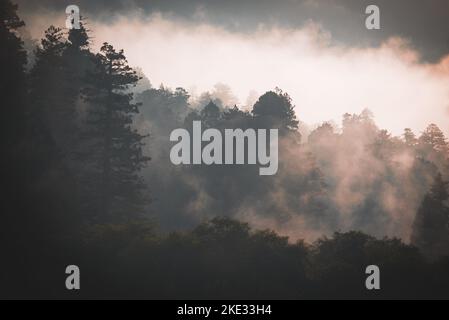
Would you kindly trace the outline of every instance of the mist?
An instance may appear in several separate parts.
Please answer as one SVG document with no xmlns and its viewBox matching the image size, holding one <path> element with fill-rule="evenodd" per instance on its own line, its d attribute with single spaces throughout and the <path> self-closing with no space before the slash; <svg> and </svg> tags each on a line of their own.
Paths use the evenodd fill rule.
<svg viewBox="0 0 449 320">
<path fill-rule="evenodd" d="M 241 31 L 212 23 L 198 12 L 194 21 L 159 12 L 146 15 L 139 11 L 114 16 L 113 20 L 86 18 L 93 40 L 93 50 L 98 50 L 102 43 L 101 39 L 113 39 L 115 47 L 124 48 L 129 63 L 138 68 L 146 83 L 136 89 L 136 100 L 143 103 L 142 114 L 135 120 L 139 129 L 150 134 L 145 150 L 153 159 L 151 166 L 143 171 L 147 184 L 159 186 L 151 191 L 153 202 L 150 211 L 166 230 L 183 229 L 214 216 L 225 215 L 243 220 L 258 228 L 271 228 L 294 240 L 304 238 L 311 241 L 337 230 L 361 230 L 380 237 L 393 236 L 409 241 L 416 212 L 437 170 L 423 170 L 415 152 L 399 146 L 387 159 L 378 159 L 370 148 L 384 129 L 397 141 L 405 128 L 411 128 L 418 136 L 432 122 L 449 135 L 449 55 L 433 63 L 425 62 L 420 53 L 409 40 L 393 35 L 374 46 L 360 47 L 337 41 L 332 31 L 313 19 L 294 27 L 274 23 L 259 25 L 256 29 Z M 280 161 L 281 169 L 277 176 L 262 181 L 250 170 L 244 174 L 245 182 L 239 176 L 243 169 L 221 171 L 214 168 L 197 169 L 174 167 L 169 161 L 169 131 L 184 126 L 186 117 L 193 111 L 200 113 L 211 100 L 223 112 L 236 105 L 243 111 L 250 111 L 261 94 L 280 87 L 291 96 L 302 137 L 298 144 L 285 139 Z M 53 11 L 48 11 L 44 14 L 28 16 L 28 32 L 38 39 L 48 23 L 63 24 L 65 17 Z M 342 116 L 346 113 L 360 116 L 366 108 L 372 112 L 368 125 L 364 124 L 350 130 L 342 125 Z M 324 122 L 332 123 L 334 132 L 332 136 L 308 142 L 309 134 Z M 186 92 L 177 97 L 172 96 L 176 88 L 184 88 Z"/>
<path fill-rule="evenodd" d="M 53 0 L 29 1 L 2 0 L 0 6 L 0 86 L 3 110 L 2 121 L 2 211 L 0 297 L 79 299 L 259 299 L 405 299 L 449 298 L 449 123 L 449 53 L 447 42 L 448 0 L 377 0 L 381 10 L 381 30 L 367 30 L 364 25 L 366 0 L 247 0 L 243 1 L 163 0 L 78 0 L 83 19 L 64 30 L 66 1 Z M 192 146 L 198 121 L 203 131 L 216 132 L 214 141 L 199 141 L 192 147 L 197 151 L 215 145 L 226 132 L 276 132 L 265 146 L 248 136 L 243 161 L 241 151 L 228 140 L 223 152 L 213 150 L 217 165 L 188 161 L 174 162 L 169 155 L 178 141 L 170 141 L 171 133 L 183 132 L 183 144 Z M 261 175 L 261 166 L 250 159 L 268 149 L 276 169 L 273 175 Z"/>
<path fill-rule="evenodd" d="M 162 84 L 170 88 L 182 87 L 187 89 L 193 97 L 200 96 L 203 92 L 214 91 L 218 84 L 229 87 L 231 99 L 224 104 L 238 104 L 250 108 L 255 96 L 277 87 L 284 88 L 298 104 L 296 111 L 299 119 L 313 126 L 324 121 L 338 121 L 344 112 L 359 113 L 366 108 L 372 110 L 379 125 L 397 135 L 402 132 L 404 124 L 418 132 L 422 132 L 428 123 L 434 122 L 449 134 L 449 90 L 447 84 L 449 77 L 449 55 L 433 64 L 422 62 L 420 53 L 406 40 L 398 37 L 389 38 L 377 47 L 361 48 L 334 43 L 332 31 L 324 29 L 320 24 L 311 21 L 301 28 L 269 27 L 262 26 L 252 32 L 237 32 L 200 21 L 192 22 L 176 19 L 157 13 L 149 17 L 136 13 L 118 17 L 113 23 L 88 19 L 89 28 L 93 30 L 94 48 L 98 49 L 102 43 L 95 39 L 113 39 L 117 47 L 124 48 L 131 65 L 140 67 L 155 86 Z M 50 21 L 63 22 L 61 16 L 54 13 L 47 13 L 47 19 L 40 16 L 29 23 L 32 29 L 41 32 Z M 33 35 L 39 37 L 39 32 Z"/>
</svg>

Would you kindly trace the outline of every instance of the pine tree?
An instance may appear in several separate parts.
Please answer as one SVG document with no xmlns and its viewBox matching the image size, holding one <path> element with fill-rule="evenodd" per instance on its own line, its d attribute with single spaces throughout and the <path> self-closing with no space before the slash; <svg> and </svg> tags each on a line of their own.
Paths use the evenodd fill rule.
<svg viewBox="0 0 449 320">
<path fill-rule="evenodd" d="M 420 138 L 419 139 L 421 144 L 425 146 L 429 146 L 430 147 L 437 152 L 446 153 L 448 149 L 448 144 L 444 135 L 444 134 L 439 128 L 436 124 L 430 124 L 422 134 Z"/>
<path fill-rule="evenodd" d="M 77 95 L 79 94 L 79 90 L 84 84 L 86 76 L 87 70 L 91 69 L 93 66 L 92 60 L 94 55 L 90 52 L 90 46 L 91 42 L 89 34 L 90 30 L 86 29 L 85 20 L 82 16 L 80 19 L 80 28 L 78 29 L 73 28 L 69 30 L 67 40 L 67 47 L 64 51 L 63 56 L 67 68 L 72 77 L 72 86 Z"/>
<path fill-rule="evenodd" d="M 422 158 L 435 164 L 444 177 L 448 177 L 447 164 L 447 160 L 449 156 L 449 145 L 446 138 L 444 134 L 439 127 L 435 124 L 430 124 L 422 134 L 419 138 L 419 140 L 416 148 L 418 153 Z"/>
<path fill-rule="evenodd" d="M 2 291 L 17 296 L 25 294 L 24 290 L 28 289 L 27 296 L 42 289 L 42 282 L 30 282 L 28 277 L 23 277 L 31 265 L 40 270 L 46 262 L 42 258 L 48 252 L 53 252 L 52 256 L 56 256 L 59 249 L 66 244 L 65 240 L 75 226 L 72 201 L 71 177 L 65 171 L 49 130 L 44 124 L 42 115 L 51 94 L 57 95 L 57 91 L 38 91 L 51 88 L 45 81 L 52 79 L 45 77 L 56 73 L 44 72 L 41 76 L 37 70 L 49 71 L 50 60 L 58 55 L 43 54 L 38 66 L 30 76 L 30 87 L 27 87 L 26 62 L 26 54 L 21 40 L 16 31 L 23 23 L 16 14 L 17 6 L 12 5 L 10 1 L 0 0 L 0 54 L 2 71 L 0 77 L 0 83 L 2 98 L 2 137 L 4 141 L 2 159 L 2 180 L 3 200 L 1 204 L 2 222 L 0 237 L 1 252 L 11 262 L 0 266 L 0 283 L 2 283 Z M 44 40 L 45 45 L 53 53 L 56 47 Z M 50 36 L 53 44 L 59 43 L 54 36 L 57 32 Z M 45 271 L 39 275 L 46 280 Z"/>
<path fill-rule="evenodd" d="M 64 215 L 60 213 L 60 208 L 55 209 L 51 214 L 58 213 L 58 219 L 64 220 L 64 224 L 70 225 L 69 221 L 80 223 L 80 216 L 74 213 L 79 209 L 79 193 L 77 185 L 81 183 L 76 180 L 74 165 L 74 155 L 79 138 L 79 130 L 76 119 L 77 115 L 76 102 L 80 95 L 75 76 L 69 67 L 68 60 L 64 57 L 69 45 L 62 29 L 51 25 L 45 32 L 45 36 L 35 51 L 36 61 L 29 75 L 29 126 L 32 130 L 32 137 L 28 143 L 32 144 L 34 154 L 30 155 L 34 162 L 33 167 L 39 176 L 35 179 L 45 179 L 49 186 L 48 194 L 54 193 L 58 194 L 57 198 L 64 203 Z M 57 201 L 53 205 L 57 205 Z"/>
<path fill-rule="evenodd" d="M 203 127 L 206 128 L 217 128 L 222 117 L 222 114 L 218 106 L 212 101 L 211 101 L 201 110 L 200 115 Z"/>
<path fill-rule="evenodd" d="M 74 170 L 78 172 L 83 170 L 83 164 L 79 158 L 80 153 L 84 153 L 82 136 L 85 130 L 85 114 L 86 106 L 81 94 L 82 89 L 89 85 L 87 82 L 87 75 L 94 67 L 94 55 L 90 50 L 90 40 L 89 31 L 85 26 L 85 19 L 80 18 L 80 29 L 70 29 L 68 33 L 67 44 L 62 56 L 65 70 L 66 78 L 70 83 L 70 92 L 67 93 L 71 100 L 73 113 L 72 124 L 73 134 L 71 135 L 70 150 L 72 163 Z"/>
<path fill-rule="evenodd" d="M 82 151 L 81 136 L 83 131 L 81 117 L 82 110 L 81 89 L 86 86 L 86 75 L 88 70 L 93 68 L 92 55 L 89 49 L 89 41 L 88 31 L 81 20 L 81 29 L 70 29 L 67 38 L 62 29 L 52 26 L 46 30 L 40 46 L 36 48 L 36 62 L 30 74 L 30 99 L 33 105 L 32 117 L 39 120 L 49 129 L 50 136 L 58 148 L 65 161 L 65 165 L 73 172 L 80 172 L 79 155 Z"/>
<path fill-rule="evenodd" d="M 438 174 L 435 179 L 433 184 L 430 190 L 425 197 L 416 215 L 413 227 L 412 239 L 412 243 L 421 249 L 428 256 L 433 257 L 444 254 L 449 255 L 449 208 L 447 205 L 447 201 L 449 198 L 449 194 L 447 189 L 449 183 L 443 180 L 442 175 Z"/>
<path fill-rule="evenodd" d="M 135 85 L 139 79 L 134 70 L 129 66 L 122 50 L 117 52 L 110 44 L 104 43 L 99 54 L 95 58 L 95 69 L 89 76 L 88 81 L 89 85 L 84 91 L 85 99 L 91 104 L 88 119 L 90 129 L 87 137 L 92 143 L 92 153 L 88 155 L 86 161 L 93 160 L 96 173 L 91 176 L 91 186 L 101 193 L 96 204 L 102 220 L 113 221 L 122 221 L 140 214 L 145 203 L 144 184 L 138 173 L 149 160 L 143 153 L 143 141 L 145 137 L 133 128 L 133 118 L 138 112 L 139 105 L 132 102 L 133 94 L 129 92 L 130 87 Z"/>
<path fill-rule="evenodd" d="M 27 60 L 26 53 L 23 47 L 23 42 L 16 32 L 25 23 L 18 17 L 17 12 L 18 7 L 7 0 L 0 0 L 0 92 L 2 101 L 1 106 L 2 114 L 0 118 L 2 153 L 0 165 L 1 175 L 1 185 L 3 192 L 0 207 L 2 218 L 2 225 L 0 229 L 0 244 L 4 256 L 6 251 L 2 246 L 11 244 L 11 236 L 15 236 L 14 241 L 17 241 L 17 236 L 11 234 L 11 228 L 16 223 L 20 226 L 18 205 L 22 199 L 23 193 L 23 187 L 26 183 L 24 176 L 24 168 L 29 167 L 30 163 L 28 153 L 24 155 L 20 150 L 27 131 L 25 108 L 25 67 Z M 4 283 L 5 277 L 0 276 L 0 282 Z M 1 270 L 0 274 L 7 274 Z"/>
<path fill-rule="evenodd" d="M 405 128 L 407 129 L 404 129 L 403 137 L 405 142 L 407 146 L 412 147 L 416 146 L 417 142 L 418 144 L 418 139 L 417 139 L 415 134 L 414 133 L 410 128 Z"/>
<path fill-rule="evenodd" d="M 0 0 L 0 61 L 1 65 L 0 80 L 0 91 L 2 98 L 1 135 L 2 143 L 2 147 L 8 149 L 13 148 L 17 143 L 20 134 L 24 132 L 24 128 L 25 124 L 23 120 L 25 102 L 23 98 L 25 97 L 25 68 L 27 61 L 26 51 L 24 50 L 23 43 L 17 32 L 20 27 L 24 26 L 24 22 L 17 16 L 17 5 L 13 5 L 9 0 Z"/>
<path fill-rule="evenodd" d="M 66 62 L 63 58 L 63 53 L 67 50 L 68 44 L 61 29 L 51 25 L 46 31 L 39 47 L 35 50 L 36 62 L 30 73 L 30 99 L 32 103 L 31 116 L 35 119 L 40 119 L 43 125 L 49 129 L 51 137 L 63 154 L 66 156 L 70 149 L 72 137 L 75 131 L 75 124 L 74 120 L 76 116 L 75 103 L 78 94 L 73 87 L 73 77 L 69 71 Z"/>
</svg>

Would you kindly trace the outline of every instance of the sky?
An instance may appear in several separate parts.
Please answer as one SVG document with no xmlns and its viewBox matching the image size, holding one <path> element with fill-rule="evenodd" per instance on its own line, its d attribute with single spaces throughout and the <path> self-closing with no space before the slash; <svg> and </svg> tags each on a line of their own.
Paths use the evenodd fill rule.
<svg viewBox="0 0 449 320">
<path fill-rule="evenodd" d="M 184 87 L 195 97 L 207 90 L 222 97 L 225 103 L 249 108 L 262 93 L 278 87 L 291 95 L 299 119 L 312 126 L 325 121 L 340 122 L 343 113 L 360 113 L 365 107 L 372 111 L 379 126 L 399 136 L 406 126 L 419 133 L 430 123 L 437 123 L 449 136 L 449 18 L 449 0 L 416 1 L 310 0 L 283 0 L 279 1 L 255 0 L 226 1 L 168 0 L 143 1 L 137 0 L 85 1 L 19 0 L 19 10 L 32 36 L 38 39 L 50 24 L 65 26 L 65 6 L 76 3 L 88 21 L 94 40 L 93 48 L 97 49 L 104 40 L 124 50 L 131 65 L 141 68 L 154 86 Z M 365 9 L 368 4 L 378 4 L 381 14 L 381 30 L 366 30 L 365 25 Z"/>
</svg>

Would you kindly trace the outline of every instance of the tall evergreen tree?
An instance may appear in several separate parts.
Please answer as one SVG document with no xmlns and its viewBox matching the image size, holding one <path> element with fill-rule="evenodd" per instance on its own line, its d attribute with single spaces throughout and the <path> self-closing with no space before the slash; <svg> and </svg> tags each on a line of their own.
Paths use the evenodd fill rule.
<svg viewBox="0 0 449 320">
<path fill-rule="evenodd" d="M 9 0 L 0 0 L 0 62 L 1 66 L 0 79 L 0 91 L 2 98 L 1 135 L 2 147 L 8 150 L 16 145 L 20 133 L 23 132 L 24 124 L 23 118 L 24 114 L 25 80 L 25 68 L 27 60 L 26 52 L 23 46 L 23 42 L 18 35 L 17 31 L 20 27 L 24 26 L 24 22 L 17 16 L 17 5 L 13 5 Z"/>
<path fill-rule="evenodd" d="M 86 128 L 85 117 L 86 119 L 86 105 L 81 94 L 82 89 L 89 85 L 87 82 L 87 73 L 94 68 L 93 59 L 94 55 L 90 50 L 90 40 L 89 31 L 85 26 L 85 20 L 81 18 L 79 29 L 70 29 L 68 33 L 66 47 L 62 55 L 66 78 L 70 83 L 70 90 L 67 94 L 71 104 L 70 108 L 74 116 L 71 120 L 72 133 L 70 136 L 70 140 L 65 142 L 69 148 L 71 169 L 78 173 L 84 170 L 84 166 L 79 155 L 86 151 L 82 137 Z"/>
<path fill-rule="evenodd" d="M 48 101 L 50 108 L 51 94 L 57 95 L 59 91 L 52 91 L 46 81 L 57 79 L 56 72 L 50 72 L 50 61 L 59 62 L 52 58 L 58 56 L 56 47 L 60 44 L 55 27 L 43 42 L 49 51 L 42 49 L 39 64 L 28 79 L 25 73 L 26 63 L 26 54 L 21 40 L 16 31 L 23 23 L 16 14 L 17 7 L 6 0 L 0 0 L 0 61 L 2 69 L 0 80 L 2 99 L 2 135 L 4 152 L 2 158 L 2 180 L 3 200 L 1 206 L 2 223 L 0 233 L 0 250 L 6 258 L 0 267 L 0 297 L 5 291 L 11 296 L 32 296 L 49 283 L 49 265 L 57 265 L 61 251 L 68 251 L 63 246 L 73 227 L 71 178 L 65 171 L 49 130 L 44 122 L 44 116 Z M 60 64 L 54 64 L 55 70 Z"/>
<path fill-rule="evenodd" d="M 447 177 L 449 174 L 447 163 L 449 155 L 449 145 L 445 136 L 441 129 L 435 124 L 430 124 L 425 130 L 419 138 L 419 141 L 417 145 L 417 149 L 418 153 L 422 158 L 435 164 L 444 177 Z"/>
<path fill-rule="evenodd" d="M 418 138 L 417 140 L 416 136 L 412 130 L 413 129 L 408 128 L 405 128 L 404 131 L 403 136 L 405 143 L 408 147 L 415 147 L 418 142 Z"/>
<path fill-rule="evenodd" d="M 16 266 L 12 266 L 10 260 L 23 259 L 23 253 L 21 245 L 23 239 L 22 234 L 24 214 L 20 211 L 23 202 L 26 182 L 22 175 L 25 167 L 30 163 L 17 149 L 23 140 L 26 127 L 25 106 L 25 77 L 26 53 L 23 47 L 23 43 L 17 33 L 17 29 L 24 25 L 23 21 L 17 16 L 17 6 L 12 4 L 9 0 L 0 0 L 0 92 L 2 101 L 1 106 L 2 114 L 0 118 L 2 153 L 0 165 L 1 174 L 2 200 L 0 204 L 0 213 L 2 221 L 0 228 L 0 249 L 4 258 L 0 266 L 0 298 L 5 298 L 4 292 L 14 293 L 14 286 L 21 286 L 18 282 L 11 279 Z"/>
<path fill-rule="evenodd" d="M 66 158 L 73 160 L 73 153 L 77 148 L 79 137 L 79 107 L 80 89 L 84 87 L 87 70 L 93 67 L 92 60 L 92 55 L 89 50 L 89 39 L 88 32 L 81 21 L 81 29 L 71 29 L 67 35 L 59 28 L 51 26 L 45 31 L 45 35 L 36 51 L 36 62 L 30 74 L 30 94 L 33 104 L 34 117 L 43 119 L 44 124 L 49 128 L 54 139 Z"/>
<path fill-rule="evenodd" d="M 140 214 L 145 203 L 144 184 L 138 173 L 150 159 L 143 154 L 144 137 L 133 126 L 133 118 L 139 112 L 137 104 L 133 103 L 133 94 L 129 92 L 130 87 L 135 85 L 139 79 L 134 70 L 129 66 L 122 50 L 117 52 L 110 44 L 104 43 L 99 54 L 95 58 L 95 68 L 88 78 L 89 85 L 84 91 L 86 100 L 91 104 L 88 121 L 90 129 L 87 138 L 93 142 L 92 153 L 88 155 L 88 160 L 93 160 L 96 171 L 91 182 L 100 193 L 97 204 L 100 215 L 100 219 L 108 221 L 122 221 Z"/>
<path fill-rule="evenodd" d="M 74 120 L 76 116 L 75 103 L 78 94 L 72 85 L 73 76 L 68 70 L 66 61 L 63 59 L 63 55 L 68 46 L 62 29 L 51 25 L 45 32 L 45 35 L 35 52 L 36 58 L 36 62 L 30 73 L 30 99 L 32 103 L 32 107 L 31 114 L 34 119 L 40 119 L 44 125 L 48 128 L 52 139 L 61 151 L 63 155 L 67 155 L 70 149 L 72 137 L 75 131 L 75 125 Z"/>
<path fill-rule="evenodd" d="M 443 180 L 442 175 L 438 174 L 435 179 L 433 184 L 430 190 L 425 197 L 416 215 L 413 227 L 412 243 L 421 249 L 426 254 L 432 257 L 444 254 L 445 255 L 449 255 L 449 209 L 447 202 L 449 195 L 447 188 L 449 183 Z"/>
<path fill-rule="evenodd" d="M 444 134 L 439 127 L 435 124 L 430 124 L 422 134 L 420 138 L 419 139 L 420 143 L 431 148 L 435 151 L 443 153 L 446 153 L 448 150 L 448 144 L 446 140 L 446 138 Z"/>
<path fill-rule="evenodd" d="M 85 20 L 82 16 L 80 19 L 80 29 L 70 29 L 67 36 L 67 47 L 64 51 L 63 55 L 68 71 L 72 77 L 72 86 L 77 95 L 79 94 L 79 90 L 84 84 L 86 76 L 87 70 L 93 67 L 92 59 L 93 55 L 90 51 L 91 40 L 89 34 L 90 30 L 86 29 Z"/>
<path fill-rule="evenodd" d="M 218 127 L 222 117 L 222 114 L 218 106 L 211 100 L 205 107 L 201 110 L 200 115 L 202 123 L 205 128 L 216 128 Z"/>
</svg>

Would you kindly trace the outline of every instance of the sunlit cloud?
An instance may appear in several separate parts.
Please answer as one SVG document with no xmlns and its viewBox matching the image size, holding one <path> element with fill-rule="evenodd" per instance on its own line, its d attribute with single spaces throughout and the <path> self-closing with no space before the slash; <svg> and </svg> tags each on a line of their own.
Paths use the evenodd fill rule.
<svg viewBox="0 0 449 320">
<path fill-rule="evenodd" d="M 262 28 L 251 34 L 235 33 L 209 25 L 178 22 L 156 15 L 146 20 L 124 18 L 111 25 L 92 23 L 96 39 L 107 39 L 116 46 L 125 49 L 131 63 L 142 68 L 154 85 L 163 84 L 170 87 L 182 86 L 195 92 L 212 90 L 217 83 L 223 83 L 229 86 L 242 106 L 247 103 L 249 96 L 279 87 L 291 95 L 297 107 L 297 115 L 304 122 L 313 124 L 328 120 L 339 121 L 345 112 L 359 112 L 365 108 L 371 109 L 379 126 L 399 135 L 406 126 L 420 132 L 430 123 L 436 123 L 448 132 L 449 112 L 448 57 L 438 65 L 420 64 L 418 55 L 401 39 L 393 38 L 378 48 L 358 49 L 330 45 L 331 33 L 324 31 L 312 23 L 302 29 Z"/>
<path fill-rule="evenodd" d="M 210 24 L 181 21 L 157 14 L 145 18 L 135 14 L 117 19 L 112 25 L 89 19 L 89 26 L 94 37 L 94 46 L 97 51 L 103 41 L 108 41 L 118 48 L 123 48 L 131 64 L 141 67 L 154 86 L 162 84 L 169 87 L 184 87 L 196 96 L 205 91 L 213 91 L 218 82 L 229 86 L 237 100 L 228 103 L 238 102 L 243 108 L 253 102 L 256 95 L 278 87 L 289 93 L 293 99 L 299 119 L 311 125 L 331 120 L 338 123 L 345 112 L 358 113 L 365 108 L 372 110 L 379 126 L 399 135 L 406 126 L 419 133 L 430 123 L 435 123 L 449 134 L 449 57 L 443 58 L 439 64 L 421 64 L 419 54 L 411 49 L 407 42 L 399 38 L 392 38 L 377 48 L 353 48 L 331 44 L 332 33 L 311 22 L 301 29 L 288 29 L 277 27 L 262 27 L 251 33 L 232 32 Z M 46 19 L 30 20 L 34 30 L 53 20 L 62 24 L 63 19 L 59 16 L 49 14 Z"/>
</svg>

